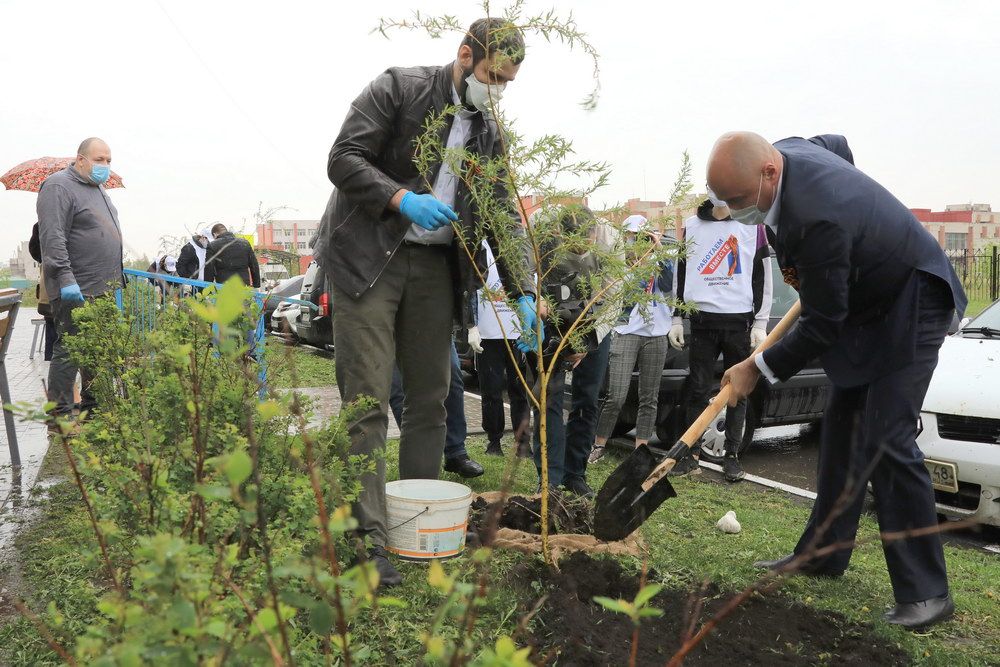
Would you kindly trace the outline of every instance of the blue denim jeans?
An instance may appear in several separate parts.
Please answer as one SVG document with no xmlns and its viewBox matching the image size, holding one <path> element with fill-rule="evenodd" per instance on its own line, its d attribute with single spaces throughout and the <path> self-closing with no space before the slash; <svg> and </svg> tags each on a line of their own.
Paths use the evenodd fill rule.
<svg viewBox="0 0 1000 667">
<path fill-rule="evenodd" d="M 449 391 L 445 404 L 447 414 L 446 421 L 446 435 L 444 451 L 445 460 L 468 455 L 465 444 L 467 433 L 467 425 L 464 409 L 464 382 L 456 347 L 452 340 L 451 349 L 451 375 Z M 393 369 L 393 375 L 389 403 L 397 427 L 401 426 L 404 395 L 402 379 L 398 366 Z"/>
<path fill-rule="evenodd" d="M 548 391 L 546 413 L 547 447 L 550 485 L 560 485 L 574 479 L 585 479 L 588 459 L 595 439 L 599 405 L 599 397 L 609 362 L 611 336 L 606 336 L 597 349 L 589 353 L 572 372 L 570 410 L 568 420 L 563 422 L 565 373 L 561 371 L 552 374 Z M 535 438 L 533 452 L 536 469 L 541 475 L 541 447 L 536 414 Z"/>
</svg>

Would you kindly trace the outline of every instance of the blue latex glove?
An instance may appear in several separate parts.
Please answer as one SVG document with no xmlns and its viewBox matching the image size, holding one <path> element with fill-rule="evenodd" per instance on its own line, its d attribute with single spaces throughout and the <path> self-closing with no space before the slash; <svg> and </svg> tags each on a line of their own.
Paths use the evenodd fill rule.
<svg viewBox="0 0 1000 667">
<path fill-rule="evenodd" d="M 60 288 L 60 297 L 63 301 L 74 302 L 84 302 L 84 296 L 76 283 Z"/>
<path fill-rule="evenodd" d="M 544 330 L 541 331 L 541 340 L 536 340 L 536 334 L 537 316 L 535 300 L 532 296 L 525 295 L 519 298 L 517 302 L 519 312 L 522 324 L 521 335 L 516 347 L 523 353 L 535 352 L 539 352 L 541 348 L 541 344 L 544 339 Z"/>
<path fill-rule="evenodd" d="M 400 204 L 400 211 L 407 219 L 425 229 L 433 231 L 458 220 L 457 214 L 448 206 L 429 194 L 416 194 L 408 191 L 403 197 Z"/>
</svg>

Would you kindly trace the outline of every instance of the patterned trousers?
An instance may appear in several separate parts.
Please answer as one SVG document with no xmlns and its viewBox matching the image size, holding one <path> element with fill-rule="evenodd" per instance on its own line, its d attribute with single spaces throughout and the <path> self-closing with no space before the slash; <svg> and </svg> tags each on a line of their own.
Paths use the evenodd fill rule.
<svg viewBox="0 0 1000 667">
<path fill-rule="evenodd" d="M 638 363 L 639 376 L 638 383 L 638 411 L 636 423 L 636 439 L 648 441 L 655 429 L 660 381 L 668 349 L 667 335 L 650 337 L 631 334 L 614 334 L 611 347 L 608 375 L 609 383 L 607 395 L 602 402 L 596 435 L 600 439 L 610 438 L 620 411 L 627 396 L 633 371 Z"/>
</svg>

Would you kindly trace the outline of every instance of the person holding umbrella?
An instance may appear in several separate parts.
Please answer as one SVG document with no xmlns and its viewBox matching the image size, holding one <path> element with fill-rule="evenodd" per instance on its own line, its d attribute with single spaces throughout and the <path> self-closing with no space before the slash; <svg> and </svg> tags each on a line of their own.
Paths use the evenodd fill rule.
<svg viewBox="0 0 1000 667">
<path fill-rule="evenodd" d="M 56 334 L 48 380 L 49 400 L 56 402 L 55 415 L 70 416 L 74 408 L 74 387 L 77 371 L 81 374 L 82 384 L 80 411 L 92 410 L 97 404 L 90 390 L 92 370 L 78 367 L 71 359 L 63 341 L 64 336 L 78 333 L 71 312 L 86 301 L 107 295 L 123 285 L 123 245 L 117 210 L 105 191 L 104 185 L 110 177 L 111 150 L 103 140 L 92 136 L 81 143 L 74 161 L 64 169 L 47 177 L 41 185 L 36 203 L 45 287 L 50 297 Z"/>
</svg>

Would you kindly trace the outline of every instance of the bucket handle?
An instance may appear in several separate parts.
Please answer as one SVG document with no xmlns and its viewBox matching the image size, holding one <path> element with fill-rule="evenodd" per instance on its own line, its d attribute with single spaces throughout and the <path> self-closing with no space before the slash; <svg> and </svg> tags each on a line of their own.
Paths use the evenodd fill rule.
<svg viewBox="0 0 1000 667">
<path fill-rule="evenodd" d="M 429 506 L 425 506 L 425 508 L 421 511 L 412 517 L 396 525 L 389 528 L 389 532 L 390 531 L 394 530 L 415 520 L 420 516 L 428 512 L 429 510 Z"/>
</svg>

